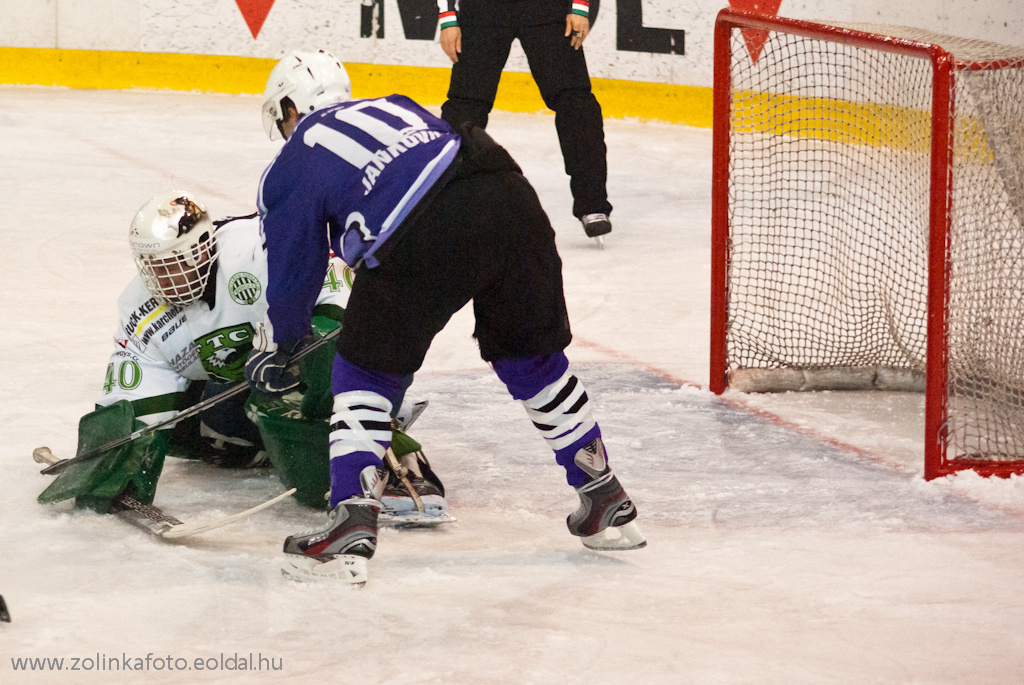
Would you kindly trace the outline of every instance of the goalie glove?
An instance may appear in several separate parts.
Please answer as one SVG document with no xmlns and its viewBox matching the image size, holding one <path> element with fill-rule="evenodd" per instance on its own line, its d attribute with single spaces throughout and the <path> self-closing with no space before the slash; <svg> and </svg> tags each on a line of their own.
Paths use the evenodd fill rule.
<svg viewBox="0 0 1024 685">
<path fill-rule="evenodd" d="M 300 380 L 299 372 L 296 366 L 287 366 L 291 353 L 281 348 L 274 351 L 261 351 L 253 350 L 248 357 L 245 368 L 245 377 L 249 384 L 255 389 L 268 395 L 279 396 L 299 386 Z"/>
</svg>

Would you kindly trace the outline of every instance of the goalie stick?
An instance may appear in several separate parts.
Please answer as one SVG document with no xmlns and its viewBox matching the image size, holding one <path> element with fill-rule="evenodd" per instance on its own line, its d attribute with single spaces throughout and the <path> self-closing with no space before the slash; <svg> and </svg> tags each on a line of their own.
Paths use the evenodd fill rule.
<svg viewBox="0 0 1024 685">
<path fill-rule="evenodd" d="M 390 446 L 385 453 L 385 460 L 388 465 L 401 482 L 410 495 L 414 503 L 417 512 L 422 515 L 426 511 L 423 501 L 413 486 L 408 477 L 409 471 L 398 459 Z M 393 420 L 393 423 L 397 424 L 397 422 Z"/>
<path fill-rule="evenodd" d="M 124 493 L 117 496 L 112 503 L 115 515 L 130 524 L 158 537 L 169 539 L 187 537 L 225 526 L 244 519 L 288 497 L 297 490 L 292 489 L 247 510 L 207 523 L 191 523 L 182 521 L 162 511 L 159 507 L 144 504 Z M 57 458 L 48 447 L 38 447 L 33 452 L 33 458 L 35 462 L 52 465 L 71 461 Z"/>
<path fill-rule="evenodd" d="M 384 498 L 378 520 L 378 526 L 400 529 L 407 528 L 427 528 L 446 523 L 454 522 L 458 520 L 446 510 L 442 509 L 436 504 L 428 504 L 424 502 L 409 478 L 410 470 L 402 464 L 394 454 L 390 446 L 386 452 L 384 460 L 402 484 L 404 490 L 408 492 L 415 508 L 411 510 L 400 510 L 389 507 L 388 498 Z"/>
<path fill-rule="evenodd" d="M 409 479 L 410 470 L 395 455 L 393 449 L 389 447 L 383 459 L 400 481 L 414 503 L 415 509 L 411 511 L 402 511 L 390 509 L 385 501 L 378 520 L 380 527 L 407 528 L 431 527 L 458 520 L 446 511 L 439 510 L 435 504 L 429 510 Z M 393 427 L 405 432 L 419 417 L 429 404 L 424 400 L 411 405 L 408 415 L 400 414 L 393 419 Z"/>
<path fill-rule="evenodd" d="M 40 473 L 49 474 L 58 473 L 71 464 L 95 458 L 108 451 L 133 441 L 145 435 L 167 427 L 198 414 L 215 405 L 248 389 L 248 382 L 242 381 L 230 388 L 177 413 L 169 418 L 146 426 L 135 431 L 129 435 L 109 442 L 77 455 L 70 459 L 59 459 L 42 469 Z M 289 359 L 289 365 L 300 360 L 339 335 L 341 330 L 340 326 L 299 351 Z"/>
</svg>

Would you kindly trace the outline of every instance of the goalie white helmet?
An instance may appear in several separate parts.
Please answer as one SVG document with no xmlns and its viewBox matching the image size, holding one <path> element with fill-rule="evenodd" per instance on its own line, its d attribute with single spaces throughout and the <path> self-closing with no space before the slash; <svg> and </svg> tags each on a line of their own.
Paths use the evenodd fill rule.
<svg viewBox="0 0 1024 685">
<path fill-rule="evenodd" d="M 271 139 L 282 137 L 281 124 L 285 117 L 285 106 L 281 103 L 285 98 L 289 99 L 301 116 L 327 105 L 350 100 L 352 88 L 348 74 L 339 60 L 328 52 L 320 50 L 315 52 L 292 51 L 271 70 L 264 93 L 263 118 L 264 127 Z"/>
<path fill-rule="evenodd" d="M 193 195 L 185 191 L 175 190 L 158 194 L 139 209 L 130 226 L 129 241 L 137 268 L 149 292 L 159 301 L 178 306 L 185 306 L 197 300 L 204 291 L 217 255 L 215 229 L 205 205 Z"/>
</svg>

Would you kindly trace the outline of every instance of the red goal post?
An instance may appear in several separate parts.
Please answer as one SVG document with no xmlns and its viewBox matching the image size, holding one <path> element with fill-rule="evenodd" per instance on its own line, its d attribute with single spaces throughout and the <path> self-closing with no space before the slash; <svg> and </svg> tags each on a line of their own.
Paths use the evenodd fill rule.
<svg viewBox="0 0 1024 685">
<path fill-rule="evenodd" d="M 1024 473 L 1024 50 L 901 27 L 823 24 L 724 9 L 715 21 L 714 64 L 710 389 L 719 395 L 728 387 L 751 391 L 838 389 L 925 390 L 925 477 L 929 479 L 970 468 L 986 476 Z"/>
</svg>

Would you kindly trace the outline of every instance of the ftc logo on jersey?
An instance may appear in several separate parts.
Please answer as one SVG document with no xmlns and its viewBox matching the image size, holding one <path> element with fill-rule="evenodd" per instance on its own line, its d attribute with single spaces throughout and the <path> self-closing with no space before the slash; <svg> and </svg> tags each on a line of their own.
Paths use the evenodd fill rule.
<svg viewBox="0 0 1024 685">
<path fill-rule="evenodd" d="M 254 330 L 251 324 L 245 323 L 240 325 L 218 329 L 195 340 L 195 344 L 199 348 L 201 361 L 204 368 L 211 377 L 226 381 L 240 381 L 244 379 L 244 367 L 248 354 L 251 350 Z"/>
<path fill-rule="evenodd" d="M 230 279 L 228 285 L 228 290 L 231 297 L 235 302 L 241 305 L 251 305 L 258 300 L 262 292 L 262 287 L 260 282 L 257 277 L 252 274 L 245 272 L 240 272 L 233 275 Z"/>
</svg>

